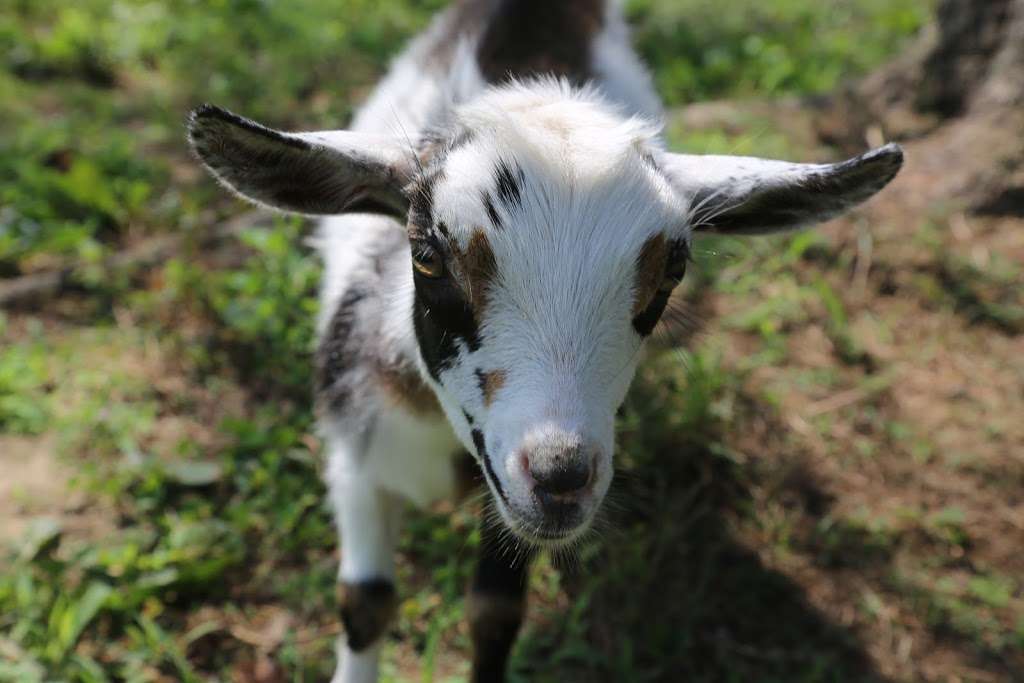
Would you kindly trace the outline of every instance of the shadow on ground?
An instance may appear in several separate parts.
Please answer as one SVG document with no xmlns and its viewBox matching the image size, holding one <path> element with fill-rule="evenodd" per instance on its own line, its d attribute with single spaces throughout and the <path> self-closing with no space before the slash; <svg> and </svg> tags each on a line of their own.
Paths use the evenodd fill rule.
<svg viewBox="0 0 1024 683">
<path fill-rule="evenodd" d="M 753 513 L 750 473 L 706 443 L 693 442 L 688 435 L 666 433 L 649 436 L 627 435 L 626 449 L 645 453 L 643 462 L 628 463 L 613 488 L 609 530 L 584 550 L 579 563 L 562 569 L 573 602 L 580 606 L 559 619 L 527 629 L 520 647 L 523 680 L 545 680 L 550 671 L 533 665 L 550 661 L 562 681 L 883 681 L 855 632 L 829 620 L 809 603 L 801 586 L 767 565 L 736 535 L 736 521 Z M 794 470 L 788 474 L 795 495 L 808 514 L 822 515 L 827 511 L 830 497 Z M 648 399 L 640 386 L 634 407 Z"/>
</svg>

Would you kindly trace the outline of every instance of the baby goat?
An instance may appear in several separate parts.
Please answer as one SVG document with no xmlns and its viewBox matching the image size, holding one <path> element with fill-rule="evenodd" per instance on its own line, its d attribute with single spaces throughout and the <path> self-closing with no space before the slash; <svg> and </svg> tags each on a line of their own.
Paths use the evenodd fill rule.
<svg viewBox="0 0 1024 683">
<path fill-rule="evenodd" d="M 662 113 L 649 76 L 629 46 L 627 28 L 614 0 L 460 0 L 436 19 L 399 59 L 347 131 L 281 133 L 209 105 L 192 112 L 189 139 L 205 165 L 228 188 L 257 203 L 287 212 L 323 216 L 318 241 L 325 263 L 317 363 L 318 420 L 326 445 L 330 491 L 343 543 L 339 580 L 345 630 L 335 682 L 375 681 L 380 640 L 396 608 L 394 553 L 401 509 L 407 502 L 423 507 L 454 492 L 456 455 L 467 449 L 478 463 L 499 515 L 483 526 L 482 551 L 467 608 L 474 644 L 473 681 L 502 681 L 507 657 L 523 614 L 527 562 L 502 558 L 495 539 L 508 531 L 535 547 L 569 544 L 587 529 L 612 480 L 615 414 L 631 382 L 639 355 L 684 273 L 693 238 L 707 232 L 745 235 L 785 230 L 829 219 L 876 193 L 894 177 L 903 162 L 900 147 L 889 145 L 840 164 L 807 165 L 738 157 L 667 153 L 656 122 Z"/>
</svg>

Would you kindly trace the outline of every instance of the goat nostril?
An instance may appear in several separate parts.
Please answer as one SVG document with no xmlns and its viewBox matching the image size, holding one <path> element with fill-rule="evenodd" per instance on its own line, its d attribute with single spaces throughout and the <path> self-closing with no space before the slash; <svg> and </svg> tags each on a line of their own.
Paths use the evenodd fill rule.
<svg viewBox="0 0 1024 683">
<path fill-rule="evenodd" d="M 536 488 L 539 492 L 550 495 L 569 495 L 578 493 L 587 487 L 592 479 L 593 469 L 588 461 L 584 459 L 579 459 L 568 463 L 561 463 L 551 468 L 544 469 L 531 467 L 529 472 L 536 484 Z"/>
</svg>

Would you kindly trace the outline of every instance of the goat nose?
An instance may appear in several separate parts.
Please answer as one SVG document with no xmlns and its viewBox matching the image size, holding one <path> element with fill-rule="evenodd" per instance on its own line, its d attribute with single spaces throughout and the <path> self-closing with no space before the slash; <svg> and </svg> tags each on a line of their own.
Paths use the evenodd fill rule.
<svg viewBox="0 0 1024 683">
<path fill-rule="evenodd" d="M 574 496 L 578 494 L 590 484 L 593 470 L 588 456 L 580 454 L 576 457 L 559 461 L 549 466 L 531 464 L 530 474 L 535 483 L 535 489 L 538 494 L 545 494 L 551 496 Z"/>
</svg>

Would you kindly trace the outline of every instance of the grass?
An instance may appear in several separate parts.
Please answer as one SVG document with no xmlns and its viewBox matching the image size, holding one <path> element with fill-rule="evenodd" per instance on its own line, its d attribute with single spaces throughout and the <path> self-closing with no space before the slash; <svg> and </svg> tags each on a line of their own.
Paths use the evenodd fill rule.
<svg viewBox="0 0 1024 683">
<path fill-rule="evenodd" d="M 24 495 L 0 513 L 46 512 L 13 540 L 0 573 L 0 681 L 323 680 L 331 670 L 338 627 L 334 584 L 337 542 L 326 507 L 308 390 L 318 265 L 301 243 L 308 227 L 284 218 L 245 229 L 237 240 L 206 247 L 204 235 L 243 209 L 201 176 L 183 146 L 182 119 L 188 108 L 207 99 L 283 126 L 319 127 L 345 120 L 404 40 L 425 23 L 440 2 L 348 1 L 343 11 L 324 3 L 227 0 L 199 3 L 15 0 L 0 11 L 0 127 L 18 134 L 0 137 L 0 278 L 70 268 L 70 291 L 44 309 L 27 306 L 0 313 L 0 447 L 24 447 L 46 458 L 57 443 L 69 501 L 39 501 Z M 862 641 L 873 636 L 829 610 L 848 598 L 867 620 L 885 619 L 892 643 L 908 635 L 939 639 L 969 666 L 1005 673 L 1024 644 L 1024 610 L 1014 573 L 976 548 L 995 534 L 980 528 L 975 508 L 928 501 L 896 513 L 880 504 L 893 493 L 877 482 L 877 500 L 866 500 L 842 482 L 866 461 L 888 468 L 891 455 L 939 468 L 942 434 L 926 433 L 895 407 L 894 367 L 875 347 L 896 344 L 902 317 L 852 297 L 844 275 L 856 266 L 856 248 L 810 232 L 788 240 L 704 241 L 685 298 L 700 317 L 715 318 L 686 350 L 658 353 L 644 366 L 620 419 L 619 473 L 607 531 L 586 543 L 573 567 L 544 557 L 532 578 L 530 618 L 512 659 L 513 680 L 860 681 L 896 677 Z M 825 5 L 799 0 L 776 3 L 636 0 L 629 5 L 639 44 L 668 102 L 820 93 L 886 59 L 926 18 L 928 2 L 860 0 Z M 398 554 L 403 603 L 386 647 L 385 680 L 465 680 L 469 645 L 461 601 L 478 541 L 474 506 L 411 514 Z M 904 291 L 936 315 L 959 315 L 1005 335 L 1019 329 L 1018 267 L 995 256 L 991 269 L 945 250 L 940 217 L 920 234 L 929 260 Z M 670 120 L 669 135 L 675 148 L 788 157 L 810 154 L 772 120 L 742 108 L 728 125 L 695 129 Z M 183 237 L 174 256 L 152 267 L 109 270 L 106 258 L 168 234 Z M 851 390 L 855 400 L 792 425 L 794 400 L 813 407 Z M 1013 429 L 994 422 L 987 439 L 994 444 Z M 971 472 L 988 465 L 983 453 L 967 459 Z"/>
</svg>

